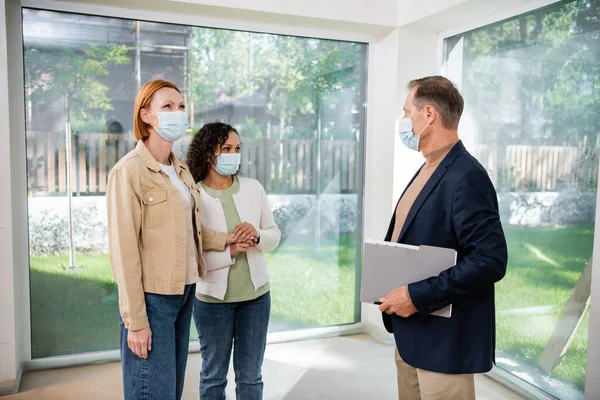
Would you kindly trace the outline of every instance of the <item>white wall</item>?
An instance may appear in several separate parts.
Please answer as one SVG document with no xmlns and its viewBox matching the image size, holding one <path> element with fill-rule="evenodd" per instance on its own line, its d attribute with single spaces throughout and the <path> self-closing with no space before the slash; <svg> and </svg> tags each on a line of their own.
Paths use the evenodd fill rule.
<svg viewBox="0 0 600 400">
<path fill-rule="evenodd" d="M 394 129 L 394 123 L 399 104 L 397 70 L 398 72 L 398 49 L 400 42 L 399 30 L 395 30 L 369 48 L 368 100 L 367 117 L 367 131 L 365 155 L 364 222 L 364 238 L 369 239 L 382 239 L 385 235 L 393 203 Z M 362 320 L 366 325 L 371 334 L 381 340 L 386 341 L 390 340 L 382 325 L 381 315 L 376 306 L 362 304 Z"/>
<path fill-rule="evenodd" d="M 116 7 L 121 8 L 122 18 L 140 18 L 138 10 L 144 10 L 147 19 L 169 22 L 169 15 L 176 14 L 180 23 L 210 27 L 216 27 L 270 33 L 277 33 L 348 40 L 347 35 L 363 38 L 359 41 L 368 41 L 366 35 L 373 37 L 383 37 L 397 27 L 397 0 L 376 0 L 377 6 L 373 8 L 371 0 L 286 0 L 282 1 L 272 0 L 169 0 L 78 0 L 72 1 L 34 0 L 21 0 L 24 5 L 35 7 L 43 7 L 48 4 L 66 11 L 91 13 L 102 15 Z M 80 12 L 82 5 L 95 6 L 92 12 L 90 8 Z"/>
<path fill-rule="evenodd" d="M 25 149 L 23 97 L 22 62 L 20 55 L 20 34 L 21 28 L 19 4 L 11 0 L 0 0 L 0 187 L 8 190 L 7 195 L 0 196 L 0 389 L 0 393 L 9 390 L 17 383 L 19 368 L 22 361 L 29 359 L 29 323 L 28 294 L 26 290 L 28 283 L 26 202 L 15 202 L 16 194 L 26 195 Z M 17 38 L 16 42 L 10 38 Z"/>
<path fill-rule="evenodd" d="M 248 10 L 279 14 L 287 16 L 291 15 L 305 17 L 351 22 L 363 24 L 384 25 L 393 27 L 397 25 L 398 0 L 378 0 L 375 7 L 373 0 L 329 0 L 325 1 L 321 0 L 288 1 L 274 0 L 170 0 L 170 1 L 243 10 Z"/>
<path fill-rule="evenodd" d="M 398 24 L 405 27 L 417 29 L 429 30 L 433 32 L 443 32 L 459 27 L 462 32 L 472 29 L 491 17 L 501 20 L 515 15 L 515 10 L 522 13 L 539 8 L 561 0 L 432 0 L 401 0 L 398 12 Z M 470 23 L 475 26 L 469 27 Z"/>
<path fill-rule="evenodd" d="M 431 75 L 439 75 L 441 67 L 437 57 L 438 47 L 438 37 L 436 33 L 424 30 L 406 28 L 402 28 L 398 31 L 400 36 L 399 47 L 399 64 L 397 73 L 399 85 L 398 92 L 399 103 L 396 117 L 401 117 L 404 102 L 408 94 L 407 85 L 413 79 Z M 416 171 L 424 161 L 420 153 L 407 149 L 396 136 L 394 164 L 394 188 L 393 195 L 394 199 L 398 199 Z"/>
<path fill-rule="evenodd" d="M 0 284 L 2 288 L 0 292 L 0 382 L 0 390 L 16 383 L 17 373 L 15 318 L 15 287 L 13 266 L 11 233 L 12 229 L 12 220 L 10 211 L 12 206 L 10 196 L 0 196 Z M 6 15 L 5 0 L 0 0 L 0 112 L 4 113 L 0 119 L 0 168 L 0 187 L 11 187 L 10 155 L 9 138 L 9 121 L 5 114 L 5 110 L 8 110 L 8 53 L 6 35 Z"/>
<path fill-rule="evenodd" d="M 12 223 L 13 261 L 16 307 L 16 351 L 18 360 L 29 360 L 31 356 L 30 341 L 29 267 L 27 201 L 24 200 L 28 190 L 27 184 L 26 147 L 25 125 L 23 60 L 22 55 L 22 12 L 18 0 L 6 0 L 8 44 L 9 99 L 10 154 L 11 183 L 10 190 L 12 195 Z"/>
<path fill-rule="evenodd" d="M 414 174 L 423 162 L 421 154 L 405 148 L 395 134 L 395 120 L 402 115 L 403 104 L 408 93 L 406 86 L 410 80 L 428 75 L 439 74 L 436 52 L 438 35 L 431 32 L 411 29 L 399 28 L 385 38 L 378 41 L 372 50 L 372 65 L 374 69 L 369 76 L 369 99 L 366 153 L 365 197 L 364 212 L 365 217 L 364 234 L 366 239 L 382 240 L 385 236 L 397 200 Z M 363 305 L 362 310 L 363 320 L 368 331 L 376 338 L 387 343 L 393 343 L 393 338 L 383 328 L 381 314 L 375 305 Z"/>
</svg>

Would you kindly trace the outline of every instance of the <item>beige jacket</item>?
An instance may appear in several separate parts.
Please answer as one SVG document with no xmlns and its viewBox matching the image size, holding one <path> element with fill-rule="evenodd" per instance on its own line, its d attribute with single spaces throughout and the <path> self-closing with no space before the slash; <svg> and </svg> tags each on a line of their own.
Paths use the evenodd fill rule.
<svg viewBox="0 0 600 400">
<path fill-rule="evenodd" d="M 177 189 L 148 150 L 143 142 L 139 141 L 135 149 L 120 160 L 110 173 L 106 192 L 107 204 L 109 249 L 111 266 L 118 288 L 120 312 L 126 328 L 136 331 L 149 326 L 146 310 L 144 292 L 171 295 L 183 293 L 186 279 L 186 253 L 187 239 L 185 218 L 186 206 Z M 198 271 L 200 278 L 206 278 L 206 266 L 202 255 L 204 251 L 225 251 L 227 234 L 201 228 L 198 223 L 201 219 L 200 196 L 192 177 L 186 165 L 171 153 L 171 158 L 180 178 L 189 188 L 196 205 L 193 215 L 198 255 Z"/>
</svg>

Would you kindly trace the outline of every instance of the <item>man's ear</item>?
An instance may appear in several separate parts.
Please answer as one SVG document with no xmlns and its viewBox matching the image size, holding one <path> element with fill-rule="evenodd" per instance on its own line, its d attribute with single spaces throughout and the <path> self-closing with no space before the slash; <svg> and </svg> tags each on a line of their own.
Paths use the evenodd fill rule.
<svg viewBox="0 0 600 400">
<path fill-rule="evenodd" d="M 437 119 L 438 115 L 438 111 L 431 105 L 427 105 L 424 112 L 426 113 L 427 123 L 432 124 Z"/>
</svg>

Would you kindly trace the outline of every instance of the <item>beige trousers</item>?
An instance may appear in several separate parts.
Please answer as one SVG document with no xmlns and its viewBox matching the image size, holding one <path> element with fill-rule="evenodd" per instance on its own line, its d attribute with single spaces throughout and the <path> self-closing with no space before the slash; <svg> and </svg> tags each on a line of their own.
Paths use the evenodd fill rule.
<svg viewBox="0 0 600 400">
<path fill-rule="evenodd" d="M 475 400 L 474 374 L 445 374 L 432 372 L 414 368 L 403 361 L 396 348 L 395 353 L 395 360 L 397 369 L 398 391 L 398 400 Z"/>
</svg>

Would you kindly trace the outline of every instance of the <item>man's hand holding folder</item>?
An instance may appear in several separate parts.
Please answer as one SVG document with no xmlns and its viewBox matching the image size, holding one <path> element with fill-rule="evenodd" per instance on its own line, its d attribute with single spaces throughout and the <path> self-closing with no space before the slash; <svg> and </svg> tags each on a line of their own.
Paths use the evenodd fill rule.
<svg viewBox="0 0 600 400">
<path fill-rule="evenodd" d="M 407 285 L 393 290 L 387 295 L 379 300 L 380 304 L 379 308 L 381 312 L 385 312 L 388 314 L 395 314 L 406 318 L 416 313 L 417 311 L 410 297 Z"/>
<path fill-rule="evenodd" d="M 456 250 L 429 246 L 414 246 L 396 243 L 366 240 L 364 244 L 364 253 L 361 290 L 361 302 L 380 304 L 380 310 L 390 315 L 394 314 L 406 318 L 418 312 L 411 298 L 409 291 L 409 285 L 434 276 L 456 264 Z M 428 314 L 449 318 L 451 314 L 451 305 L 437 310 L 433 310 Z"/>
</svg>

